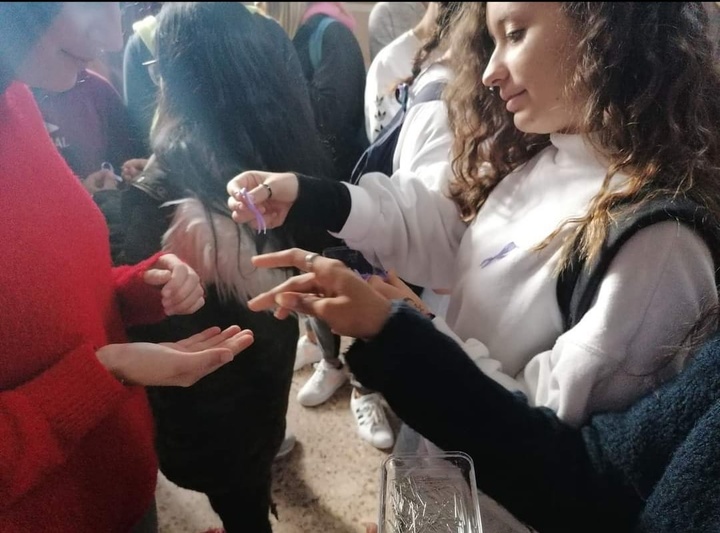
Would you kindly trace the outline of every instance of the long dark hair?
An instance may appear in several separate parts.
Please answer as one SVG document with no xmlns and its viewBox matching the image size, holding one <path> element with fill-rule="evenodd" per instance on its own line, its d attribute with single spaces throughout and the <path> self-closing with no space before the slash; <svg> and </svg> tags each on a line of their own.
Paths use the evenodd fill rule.
<svg viewBox="0 0 720 533">
<path fill-rule="evenodd" d="M 226 185 L 229 179 L 243 170 L 294 171 L 327 177 L 330 168 L 326 153 L 318 138 L 305 81 L 292 45 L 282 29 L 271 20 L 250 12 L 239 2 L 167 3 L 159 14 L 156 34 L 157 66 L 161 81 L 158 116 L 151 140 L 154 152 L 162 168 L 181 182 L 177 184 L 202 201 L 208 210 L 228 216 Z"/>
<path fill-rule="evenodd" d="M 720 98 L 720 70 L 711 37 L 707 12 L 699 2 L 563 2 L 561 8 L 576 30 L 569 36 L 579 53 L 568 88 L 587 94 L 580 112 L 582 130 L 598 132 L 592 139 L 611 162 L 603 187 L 591 204 L 587 215 L 568 222 L 577 222 L 575 234 L 566 241 L 565 258 L 576 236 L 581 237 L 581 252 L 591 260 L 599 251 L 608 227 L 620 205 L 634 206 L 657 195 L 681 195 L 707 207 L 714 220 L 720 219 Z M 453 36 L 453 59 L 457 76 L 448 88 L 449 118 L 455 135 L 452 196 L 467 221 L 473 218 L 498 182 L 549 144 L 549 135 L 525 134 L 514 127 L 512 115 L 504 109 L 503 103 L 479 83 L 495 47 L 486 26 L 486 3 L 465 3 L 456 21 L 458 27 Z M 611 176 L 620 172 L 629 176 L 629 186 L 620 192 L 609 189 Z"/>
</svg>

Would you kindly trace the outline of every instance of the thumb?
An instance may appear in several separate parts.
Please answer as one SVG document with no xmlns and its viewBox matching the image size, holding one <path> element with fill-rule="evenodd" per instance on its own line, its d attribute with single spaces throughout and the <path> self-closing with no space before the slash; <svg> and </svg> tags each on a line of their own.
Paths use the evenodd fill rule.
<svg viewBox="0 0 720 533">
<path fill-rule="evenodd" d="M 165 285 L 166 283 L 170 281 L 172 273 L 168 270 L 153 268 L 154 269 L 149 269 L 144 273 L 143 278 L 146 283 L 150 285 L 157 286 Z"/>
<path fill-rule="evenodd" d="M 322 299 L 316 296 L 300 293 L 286 292 L 275 295 L 275 302 L 280 306 L 297 312 L 314 316 L 318 316 L 318 310 L 317 305 Z"/>
</svg>

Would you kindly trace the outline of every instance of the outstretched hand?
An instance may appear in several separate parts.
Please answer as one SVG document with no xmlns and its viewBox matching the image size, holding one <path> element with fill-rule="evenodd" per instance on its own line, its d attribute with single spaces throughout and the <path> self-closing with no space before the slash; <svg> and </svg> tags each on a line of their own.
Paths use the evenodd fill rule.
<svg viewBox="0 0 720 533">
<path fill-rule="evenodd" d="M 366 339 L 376 336 L 382 329 L 390 313 L 391 302 L 341 262 L 323 257 L 297 248 L 253 257 L 253 263 L 256 267 L 263 268 L 293 267 L 305 272 L 252 299 L 248 304 L 250 308 L 255 311 L 277 308 L 275 313 L 278 318 L 284 318 L 292 311 L 317 317 L 328 323 L 333 331 L 337 334 Z"/>
<path fill-rule="evenodd" d="M 254 338 L 250 330 L 242 330 L 237 326 L 232 326 L 222 331 L 217 327 L 210 328 L 189 338 L 173 343 L 143 343 L 111 344 L 97 350 L 97 356 L 101 363 L 116 377 L 124 383 L 151 386 L 189 386 L 234 359 L 237 354 L 253 344 Z"/>
</svg>

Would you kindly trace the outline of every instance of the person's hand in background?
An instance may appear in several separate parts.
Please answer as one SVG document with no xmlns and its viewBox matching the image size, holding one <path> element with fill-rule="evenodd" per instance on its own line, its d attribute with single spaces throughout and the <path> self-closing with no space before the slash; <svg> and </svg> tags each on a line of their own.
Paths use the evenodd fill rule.
<svg viewBox="0 0 720 533">
<path fill-rule="evenodd" d="M 122 165 L 121 174 L 122 179 L 126 182 L 132 181 L 141 174 L 148 162 L 148 159 L 137 158 L 135 159 L 131 159 L 127 161 Z"/>
<path fill-rule="evenodd" d="M 86 190 L 91 194 L 93 194 L 101 190 L 106 190 L 117 189 L 118 184 L 115 178 L 115 174 L 109 169 L 101 169 L 91 174 L 81 181 Z"/>
</svg>

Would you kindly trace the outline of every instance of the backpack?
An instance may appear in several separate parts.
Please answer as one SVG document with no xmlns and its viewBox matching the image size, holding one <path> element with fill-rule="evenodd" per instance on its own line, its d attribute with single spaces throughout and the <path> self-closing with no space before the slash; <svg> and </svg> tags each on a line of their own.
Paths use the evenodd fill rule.
<svg viewBox="0 0 720 533">
<path fill-rule="evenodd" d="M 339 21 L 329 16 L 324 16 L 311 35 L 309 41 L 309 57 L 314 74 L 322 60 L 322 46 L 325 30 L 332 24 Z M 369 143 L 362 120 L 360 126 L 355 135 L 354 141 L 358 148 L 358 153 L 362 150 L 366 149 Z"/>
<path fill-rule="evenodd" d="M 330 16 L 325 16 L 314 30 L 309 41 L 309 51 L 310 61 L 314 72 L 322 61 L 322 44 L 325 31 L 329 25 L 337 21 Z"/>
<path fill-rule="evenodd" d="M 408 105 L 409 95 L 409 86 L 403 83 L 396 89 L 396 96 L 401 107 L 384 129 L 380 133 L 373 143 L 367 148 L 358 161 L 351 175 L 350 183 L 357 184 L 362 175 L 369 172 L 381 172 L 390 177 L 393 173 L 393 162 L 394 154 L 405 117 L 411 105 Z M 439 100 L 446 85 L 446 81 L 435 81 L 428 84 L 420 90 L 413 100 L 412 105 Z"/>
<path fill-rule="evenodd" d="M 572 253 L 566 266 L 559 275 L 556 288 L 557 299 L 563 320 L 563 330 L 567 331 L 576 325 L 592 305 L 600 285 L 612 261 L 622 246 L 638 231 L 659 222 L 674 220 L 688 226 L 697 232 L 707 243 L 711 251 L 716 266 L 720 264 L 718 254 L 720 250 L 720 231 L 707 209 L 685 198 L 674 199 L 661 197 L 647 202 L 618 220 L 609 230 L 598 256 L 591 264 L 586 264 L 577 251 Z"/>
</svg>

